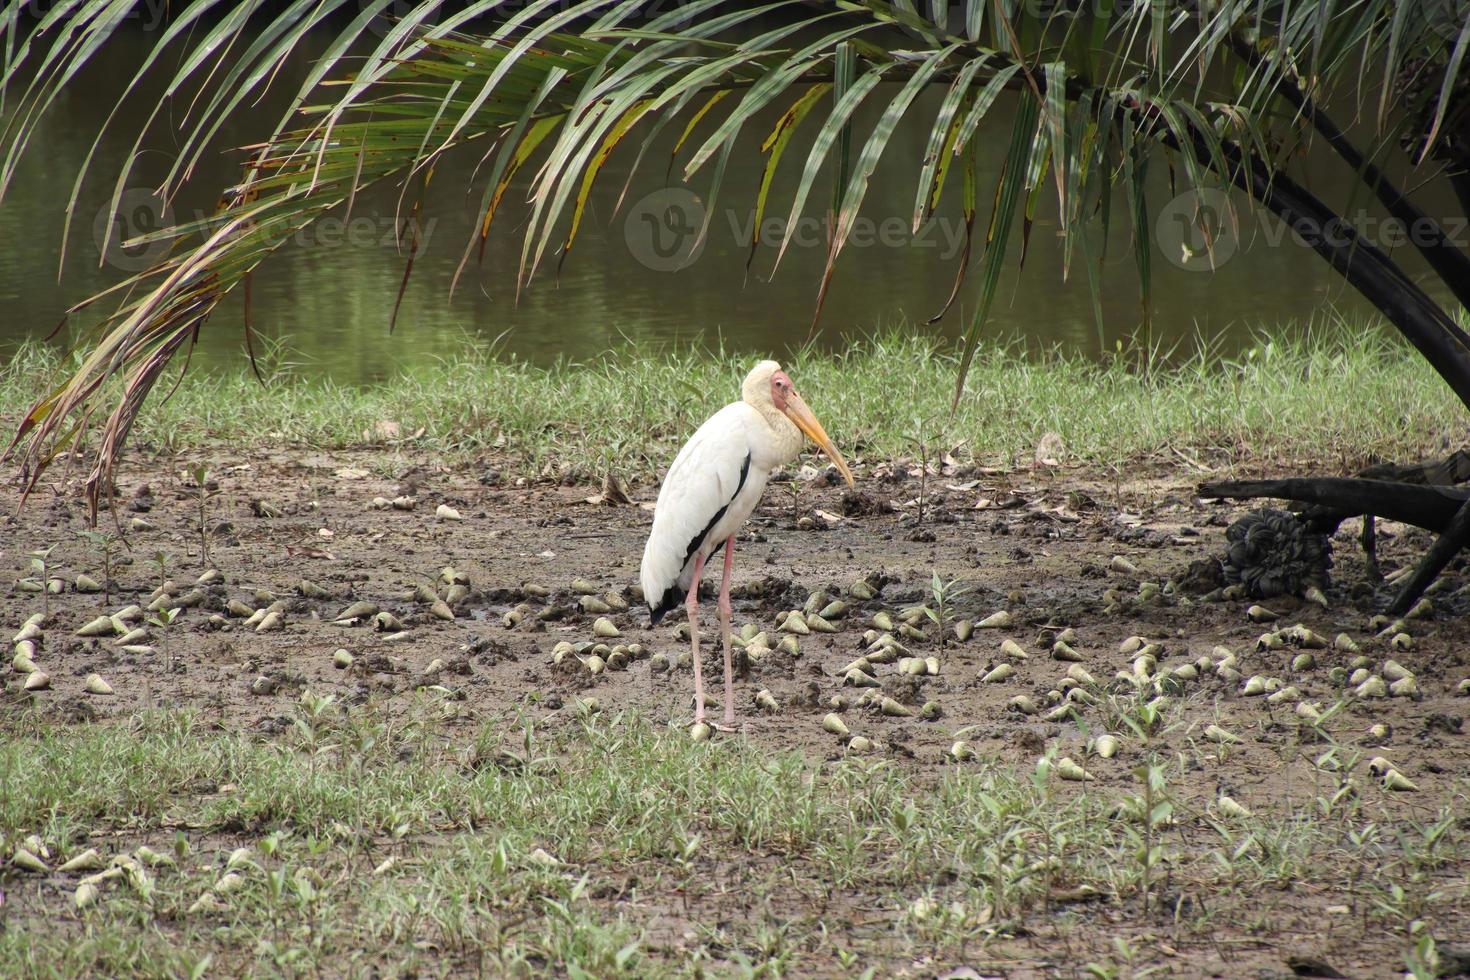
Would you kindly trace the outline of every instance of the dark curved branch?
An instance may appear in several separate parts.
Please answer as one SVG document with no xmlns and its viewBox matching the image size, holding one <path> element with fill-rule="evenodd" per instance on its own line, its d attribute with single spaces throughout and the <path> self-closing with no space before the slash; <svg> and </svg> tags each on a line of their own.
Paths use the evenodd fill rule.
<svg viewBox="0 0 1470 980">
<path fill-rule="evenodd" d="M 1470 540 L 1470 501 L 1460 506 L 1451 521 L 1402 585 L 1388 610 L 1391 615 L 1405 615 L 1431 583 Z"/>
<path fill-rule="evenodd" d="M 1396 481 L 1338 477 L 1320 477 L 1216 482 L 1200 484 L 1198 494 L 1204 498 L 1253 499 L 1268 497 L 1295 501 L 1329 509 L 1342 519 L 1365 514 L 1405 523 L 1438 533 L 1447 529 L 1455 516 L 1470 497 L 1470 491 L 1460 487 L 1417 486 Z"/>
</svg>

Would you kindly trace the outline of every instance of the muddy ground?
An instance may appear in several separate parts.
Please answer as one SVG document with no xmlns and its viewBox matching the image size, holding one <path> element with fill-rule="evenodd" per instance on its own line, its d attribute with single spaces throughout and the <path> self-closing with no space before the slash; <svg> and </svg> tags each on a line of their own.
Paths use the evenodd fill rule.
<svg viewBox="0 0 1470 980">
<path fill-rule="evenodd" d="M 1388 593 L 1369 582 L 1352 521 L 1337 535 L 1328 609 L 1292 598 L 1264 603 L 1282 618 L 1264 626 L 1247 618 L 1248 601 L 1204 601 L 1168 584 L 1198 559 L 1222 554 L 1225 526 L 1248 507 L 1199 501 L 1191 491 L 1201 472 L 1180 466 L 1122 483 L 1066 468 L 1003 473 L 961 469 L 930 476 L 919 522 L 919 482 L 902 466 L 862 467 L 856 495 L 810 470 L 797 497 L 775 480 L 737 548 L 735 622 L 774 631 L 774 617 L 819 589 L 839 598 L 859 578 L 880 585 L 876 599 L 855 601 L 835 633 L 799 636 L 800 656 L 774 652 L 747 666 L 736 693 L 744 735 L 721 735 L 830 760 L 844 756 L 846 742 L 820 727 L 834 697 L 846 698 L 849 727 L 876 742 L 872 754 L 937 779 L 955 767 L 948 753 L 961 727 L 980 760 L 1030 769 L 1049 747 L 1087 765 L 1090 792 L 1135 792 L 1136 749 L 1109 760 L 1087 754 L 1083 728 L 1010 709 L 1017 695 L 1029 695 L 1044 712 L 1070 666 L 1048 653 L 1058 631 L 1072 627 L 1083 666 L 1102 686 L 1133 663 L 1119 646 L 1133 635 L 1158 643 L 1164 673 L 1224 646 L 1238 655 L 1241 680 L 1206 673 L 1180 693 L 1185 712 L 1157 744 L 1165 757 L 1203 743 L 1202 728 L 1214 723 L 1243 739 L 1222 766 L 1191 765 L 1174 791 L 1203 813 L 1223 794 L 1254 810 L 1289 813 L 1338 787 L 1338 777 L 1312 764 L 1323 748 L 1304 735 L 1293 698 L 1274 704 L 1242 693 L 1243 680 L 1257 674 L 1277 678 L 1325 711 L 1344 691 L 1329 673 L 1357 656 L 1343 649 L 1315 649 L 1313 669 L 1291 670 L 1298 648 L 1257 651 L 1262 632 L 1301 623 L 1329 641 L 1343 632 L 1372 660 L 1372 674 L 1390 657 L 1415 674 L 1420 696 L 1354 700 L 1330 723 L 1336 740 L 1355 749 L 1366 812 L 1388 824 L 1430 823 L 1446 807 L 1464 812 L 1470 769 L 1469 701 L 1455 687 L 1470 674 L 1470 599 L 1455 572 L 1435 591 L 1433 612 L 1408 624 L 1409 649 L 1393 650 L 1369 623 Z M 115 513 L 103 512 L 99 527 L 129 529 L 108 597 L 74 591 L 77 573 L 103 578 L 99 547 L 77 535 L 88 525 L 77 487 L 58 470 L 3 529 L 3 563 L 16 579 L 32 575 L 25 553 L 54 545 L 48 570 L 68 583 L 50 602 L 46 644 L 36 657 L 52 686 L 28 700 L 11 674 L 5 712 L 37 710 L 64 724 L 114 724 L 147 707 L 193 706 L 225 727 L 278 737 L 303 687 L 354 702 L 376 696 L 408 705 L 416 687 L 436 683 L 463 693 L 462 729 L 515 705 L 549 715 L 579 697 L 688 725 L 692 676 L 687 665 L 656 671 L 651 653 L 679 657 L 678 614 L 653 630 L 633 590 L 656 486 L 633 487 L 629 505 L 589 500 L 597 488 L 506 481 L 492 457 L 457 470 L 378 452 L 219 454 L 209 457 L 209 562 L 223 581 L 200 588 L 199 492 L 184 460 L 136 457 L 123 469 Z M 979 956 L 996 976 L 1077 975 L 1077 964 L 1106 953 L 1115 932 L 1143 945 L 1167 974 L 1235 977 L 1289 975 L 1289 957 L 1315 958 L 1352 977 L 1401 973 L 1403 938 L 1366 919 L 1354 895 L 1290 888 L 1261 896 L 1258 909 L 1216 919 L 1207 934 L 1173 935 L 1123 902 L 1098 902 L 1065 929 L 1038 910 L 1015 936 L 996 940 Z M 1009 609 L 1015 623 L 941 648 L 931 623 L 908 647 L 942 659 L 940 675 L 910 682 L 888 664 L 875 668 L 887 694 L 911 707 L 937 700 L 941 718 L 891 717 L 855 706 L 861 690 L 844 685 L 838 669 L 860 653 L 872 615 L 930 601 L 934 573 L 964 584 L 952 615 L 972 619 Z M 144 653 L 72 634 L 100 612 L 148 601 L 161 581 L 198 601 Z M 571 584 L 581 578 L 630 604 L 607 615 L 622 633 L 609 644 L 642 644 L 643 658 L 594 676 L 574 656 L 553 664 L 554 645 L 596 639 Z M 1433 918 L 1440 943 L 1470 945 L 1464 884 L 1470 857 L 1441 871 L 1448 903 Z M 1428 542 L 1412 528 L 1381 526 L 1378 557 L 1387 573 L 1413 560 Z M 463 574 L 469 590 L 444 621 L 425 602 L 447 565 Z M 0 590 L 0 621 L 8 635 L 43 604 L 37 593 Z M 231 600 L 254 609 L 281 600 L 281 628 L 257 633 L 226 607 Z M 1389 793 L 1366 770 L 1369 756 L 1384 755 L 1419 791 Z M 370 615 L 345 626 L 332 621 L 358 599 L 396 616 L 403 630 L 377 630 Z M 706 678 L 720 697 L 718 651 L 706 642 Z M 107 697 L 85 693 L 83 680 L 95 671 L 116 691 Z M 1007 681 L 983 684 L 979 678 L 1001 662 L 1016 669 Z M 413 497 L 413 510 L 373 509 L 373 500 Z M 764 687 L 780 707 L 763 712 L 752 698 Z M 1027 659 L 1000 654 L 1003 638 L 1021 644 Z M 508 628 L 503 617 L 524 602 L 524 622 Z M 350 668 L 333 666 L 337 649 L 352 654 Z M 1100 709 L 1082 707 L 1096 734 Z"/>
</svg>

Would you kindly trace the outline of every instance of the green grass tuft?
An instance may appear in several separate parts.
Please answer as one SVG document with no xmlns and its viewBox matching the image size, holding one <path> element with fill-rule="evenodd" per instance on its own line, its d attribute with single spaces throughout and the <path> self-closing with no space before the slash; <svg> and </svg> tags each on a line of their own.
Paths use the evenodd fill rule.
<svg viewBox="0 0 1470 980">
<path fill-rule="evenodd" d="M 1419 458 L 1464 435 L 1464 409 L 1421 357 L 1397 337 L 1372 327 L 1335 323 L 1310 329 L 1277 331 L 1232 360 L 1201 352 L 1174 359 L 1155 352 L 1125 351 L 1103 364 L 1057 349 L 1028 353 L 1019 342 L 990 344 L 978 352 L 964 393 L 950 416 L 958 358 L 955 350 L 914 331 L 894 331 L 855 343 L 842 354 L 802 353 L 787 368 L 845 453 L 872 461 L 919 455 L 920 447 L 954 449 L 985 464 L 1012 466 L 1030 461 L 1043 435 L 1059 435 L 1069 461 L 1112 468 L 1147 459 L 1252 465 L 1306 459 L 1347 468 L 1374 457 Z M 363 445 L 395 431 L 405 447 L 459 458 L 497 450 L 521 476 L 548 473 L 593 479 L 609 471 L 637 479 L 657 475 L 702 418 L 737 396 L 740 380 L 754 358 L 719 352 L 646 355 L 632 350 L 539 368 L 467 342 L 464 354 L 430 369 L 408 371 L 369 388 L 343 386 L 319 377 L 300 378 L 279 351 L 266 359 L 264 386 L 248 372 L 189 374 L 168 402 L 157 396 L 147 405 L 133 435 L 133 446 L 174 453 L 214 447 L 335 449 Z M 0 368 L 0 417 L 13 428 L 34 394 L 59 380 L 63 363 L 52 351 L 28 344 Z"/>
<path fill-rule="evenodd" d="M 1261 888 L 1361 889 L 1386 895 L 1451 860 L 1463 837 L 1444 813 L 1431 836 L 1400 826 L 1398 842 L 1354 806 L 1338 818 L 1304 807 L 1221 822 L 1206 816 L 1210 801 L 1179 799 L 1171 788 L 1186 760 L 1154 760 L 1155 796 L 1059 783 L 1045 758 L 1035 769 L 983 765 L 908 774 L 881 760 L 825 763 L 732 740 L 707 745 L 633 715 L 545 718 L 511 714 L 468 727 L 445 720 L 441 701 L 426 695 L 410 720 L 307 696 L 297 707 L 294 730 L 273 743 L 212 728 L 190 713 L 145 713 L 126 727 L 56 727 L 16 715 L 0 750 L 0 839 L 7 848 L 37 833 L 60 860 L 94 846 L 108 858 L 147 843 L 174 863 L 146 869 L 142 882 L 107 884 L 96 907 L 76 912 L 69 901 L 79 875 L 11 876 L 0 944 L 0 974 L 227 975 L 245 972 L 353 974 L 375 965 L 392 973 L 466 971 L 496 975 L 665 976 L 715 962 L 738 974 L 789 975 L 862 963 L 885 973 L 921 955 L 951 956 L 1010 931 L 1033 915 L 1085 916 L 1089 895 L 1132 908 L 1148 886 L 1139 860 L 1141 812 L 1158 820 L 1174 929 L 1206 935 L 1213 919 L 1258 904 Z M 229 869 L 242 879 L 211 911 L 194 908 Z M 1371 914 L 1392 922 L 1429 912 L 1400 903 Z M 874 928 L 838 928 L 856 914 Z"/>
</svg>

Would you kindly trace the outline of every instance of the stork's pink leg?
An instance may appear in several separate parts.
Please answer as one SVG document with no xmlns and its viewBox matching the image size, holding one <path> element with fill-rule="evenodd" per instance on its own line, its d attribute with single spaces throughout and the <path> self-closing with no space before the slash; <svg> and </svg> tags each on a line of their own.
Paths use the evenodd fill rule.
<svg viewBox="0 0 1470 980">
<path fill-rule="evenodd" d="M 724 721 L 726 727 L 733 730 L 735 723 L 731 625 L 732 610 L 729 593 L 733 566 L 734 534 L 725 541 L 725 553 L 723 573 L 718 605 L 723 647 L 725 692 Z"/>
<path fill-rule="evenodd" d="M 695 724 L 703 723 L 705 711 L 698 627 L 698 590 L 705 562 L 705 556 L 703 551 L 696 553 L 693 577 L 686 600 L 686 607 L 689 619 L 691 648 L 695 683 Z"/>
</svg>

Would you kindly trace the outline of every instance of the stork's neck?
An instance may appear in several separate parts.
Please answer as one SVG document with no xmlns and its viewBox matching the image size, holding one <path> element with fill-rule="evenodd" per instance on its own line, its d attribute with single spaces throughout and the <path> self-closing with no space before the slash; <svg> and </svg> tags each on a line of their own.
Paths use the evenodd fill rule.
<svg viewBox="0 0 1470 980">
<path fill-rule="evenodd" d="M 754 463 L 770 470 L 788 464 L 798 457 L 805 443 L 805 437 L 799 428 L 783 413 L 768 401 L 749 403 L 756 411 L 766 430 L 766 438 L 759 440 L 761 452 L 754 454 Z"/>
</svg>

